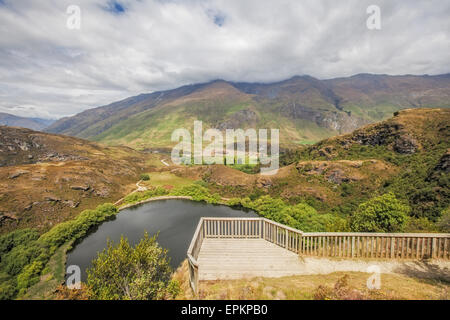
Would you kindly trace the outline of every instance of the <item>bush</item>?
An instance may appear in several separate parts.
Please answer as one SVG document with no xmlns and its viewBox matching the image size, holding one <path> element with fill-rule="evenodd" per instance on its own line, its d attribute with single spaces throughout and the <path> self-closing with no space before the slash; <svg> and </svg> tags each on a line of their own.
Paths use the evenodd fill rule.
<svg viewBox="0 0 450 320">
<path fill-rule="evenodd" d="M 150 175 L 146 173 L 142 174 L 141 173 L 140 178 L 141 180 L 146 181 L 150 180 Z"/>
<path fill-rule="evenodd" d="M 124 198 L 123 202 L 127 204 L 131 204 L 140 202 L 151 198 L 154 197 L 167 195 L 169 192 L 165 189 L 161 187 L 157 187 L 155 188 L 140 192 L 135 192 L 130 194 Z"/>
<path fill-rule="evenodd" d="M 450 207 L 447 208 L 447 209 L 442 212 L 442 215 L 438 222 L 437 226 L 440 231 L 442 232 L 449 233 L 450 231 Z"/>
<path fill-rule="evenodd" d="M 351 219 L 351 230 L 357 232 L 396 232 L 403 231 L 405 224 L 407 221 L 410 210 L 409 206 L 405 205 L 398 200 L 393 193 L 388 193 L 372 199 L 360 205 L 357 210 L 353 215 Z"/>
<path fill-rule="evenodd" d="M 87 283 L 91 291 L 91 298 L 105 300 L 147 300 L 162 299 L 173 296 L 177 292 L 176 283 L 171 283 L 170 279 L 171 275 L 171 270 L 167 256 L 167 250 L 160 247 L 156 241 L 156 236 L 152 237 L 145 233 L 144 237 L 135 247 L 131 247 L 126 238 L 122 237 L 119 243 L 115 246 L 113 242 L 108 242 L 107 248 L 92 262 L 92 267 L 87 270 L 88 276 Z"/>
<path fill-rule="evenodd" d="M 243 199 L 235 198 L 228 200 L 227 204 L 231 206 L 240 206 L 254 210 L 260 215 L 266 218 L 298 229 L 307 232 L 334 231 L 346 231 L 346 221 L 332 214 L 318 214 L 316 210 L 306 203 L 302 203 L 292 206 L 286 203 L 282 200 L 278 198 L 273 198 L 268 195 L 265 195 L 253 201 L 248 197 Z"/>
<path fill-rule="evenodd" d="M 301 230 L 305 232 L 322 232 L 338 230 L 343 232 L 345 227 L 346 222 L 345 220 L 331 214 L 318 214 L 316 210 L 312 207 L 304 203 L 300 203 L 292 207 L 288 207 L 282 211 L 285 216 L 285 220 L 284 223 Z"/>
<path fill-rule="evenodd" d="M 220 202 L 221 198 L 219 194 L 215 193 L 216 194 L 211 194 L 208 189 L 198 184 L 192 184 L 173 190 L 169 195 L 178 196 L 190 196 L 195 201 L 204 201 L 208 203 L 216 204 Z"/>
</svg>

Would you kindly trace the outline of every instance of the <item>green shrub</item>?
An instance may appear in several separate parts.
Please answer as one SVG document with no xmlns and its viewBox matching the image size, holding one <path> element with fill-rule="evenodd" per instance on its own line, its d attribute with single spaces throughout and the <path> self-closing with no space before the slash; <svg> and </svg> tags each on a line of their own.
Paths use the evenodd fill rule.
<svg viewBox="0 0 450 320">
<path fill-rule="evenodd" d="M 30 229 L 19 229 L 4 235 L 0 236 L 0 262 L 2 261 L 2 257 L 14 248 L 20 245 L 24 245 L 35 240 L 39 239 L 39 234 L 36 230 Z"/>
<path fill-rule="evenodd" d="M 144 173 L 140 175 L 140 179 L 144 181 L 146 181 L 150 180 L 150 175 L 146 173 Z"/>
<path fill-rule="evenodd" d="M 190 196 L 195 201 L 204 201 L 208 203 L 216 204 L 220 202 L 221 198 L 219 194 L 215 193 L 216 194 L 211 194 L 209 190 L 201 185 L 197 184 L 189 184 L 191 185 L 184 186 L 180 188 L 172 190 L 169 195 L 178 196 Z"/>
<path fill-rule="evenodd" d="M 356 232 L 394 232 L 403 231 L 406 222 L 407 222 L 410 209 L 409 207 L 398 200 L 393 193 L 388 193 L 372 199 L 360 205 L 357 210 L 353 215 L 351 219 L 351 229 Z"/>
<path fill-rule="evenodd" d="M 442 214 L 442 215 L 438 222 L 437 226 L 438 228 L 441 232 L 450 233 L 450 207 L 449 207 L 443 211 Z"/>
<path fill-rule="evenodd" d="M 177 284 L 170 281 L 171 275 L 171 269 L 167 255 L 167 250 L 160 247 L 156 241 L 156 236 L 150 238 L 146 232 L 144 238 L 134 247 L 130 246 L 127 239 L 123 237 L 117 245 L 112 242 L 108 242 L 107 248 L 92 262 L 92 267 L 87 270 L 88 276 L 87 283 L 92 293 L 92 298 L 104 300 L 147 300 L 162 299 L 177 293 Z"/>
<path fill-rule="evenodd" d="M 306 203 L 302 203 L 292 206 L 286 203 L 282 200 L 278 198 L 273 198 L 268 195 L 265 195 L 253 201 L 248 197 L 243 199 L 235 198 L 228 200 L 227 204 L 231 206 L 240 206 L 251 209 L 258 213 L 259 215 L 272 220 L 301 230 L 307 232 L 334 231 L 346 231 L 346 221 L 332 214 L 318 214 L 316 210 Z"/>
<path fill-rule="evenodd" d="M 0 282 L 0 300 L 10 300 L 14 298 L 16 296 L 17 292 L 17 285 L 16 280 L 17 279 L 14 278 L 10 279 L 2 279 Z"/>
<path fill-rule="evenodd" d="M 124 198 L 123 202 L 126 204 L 130 204 L 137 203 L 142 201 L 147 200 L 153 197 L 162 196 L 166 195 L 170 192 L 165 189 L 161 187 L 158 187 L 151 189 L 140 192 L 135 192 L 128 195 Z"/>
<path fill-rule="evenodd" d="M 305 232 L 318 232 L 335 231 L 332 229 L 337 229 L 340 231 L 344 230 L 340 230 L 345 224 L 345 220 L 339 218 L 339 217 L 329 214 L 318 214 L 316 210 L 312 207 L 304 203 L 301 203 L 294 206 L 285 208 L 283 211 L 284 219 L 283 223 L 284 223 L 301 230 Z"/>
</svg>

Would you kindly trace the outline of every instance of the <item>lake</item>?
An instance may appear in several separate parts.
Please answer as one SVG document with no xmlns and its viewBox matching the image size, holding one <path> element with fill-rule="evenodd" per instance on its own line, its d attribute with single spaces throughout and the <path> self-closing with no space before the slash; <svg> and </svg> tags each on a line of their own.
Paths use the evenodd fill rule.
<svg viewBox="0 0 450 320">
<path fill-rule="evenodd" d="M 114 219 L 104 222 L 77 244 L 67 256 L 67 265 L 78 265 L 82 273 L 82 281 L 87 280 L 86 269 L 91 266 L 91 261 L 97 257 L 97 253 L 106 248 L 108 238 L 117 244 L 123 234 L 133 245 L 138 243 L 146 230 L 150 236 L 160 232 L 157 240 L 161 247 L 168 249 L 168 255 L 171 259 L 171 266 L 176 269 L 186 257 L 187 250 L 200 218 L 205 217 L 257 217 L 256 213 L 242 209 L 236 209 L 222 205 L 215 205 L 187 200 L 178 200 L 158 200 L 122 210 Z"/>
</svg>

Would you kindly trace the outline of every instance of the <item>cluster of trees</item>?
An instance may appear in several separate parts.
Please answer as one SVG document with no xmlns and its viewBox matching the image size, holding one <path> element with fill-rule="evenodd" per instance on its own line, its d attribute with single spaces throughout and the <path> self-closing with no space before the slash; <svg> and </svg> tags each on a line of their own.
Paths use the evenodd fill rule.
<svg viewBox="0 0 450 320">
<path fill-rule="evenodd" d="M 0 299 L 10 299 L 14 298 L 18 295 L 25 293 L 26 289 L 38 282 L 39 278 L 50 258 L 58 247 L 66 243 L 83 237 L 93 227 L 104 221 L 117 213 L 117 208 L 111 204 L 104 204 L 99 206 L 94 210 L 85 210 L 74 219 L 57 225 L 47 232 L 39 236 L 37 231 L 30 229 L 20 229 L 0 237 Z"/>
<path fill-rule="evenodd" d="M 277 198 L 273 198 L 267 195 L 265 195 L 253 200 L 249 197 L 243 198 L 234 198 L 229 200 L 227 204 L 233 206 L 240 206 L 254 210 L 257 213 L 262 216 L 272 220 L 301 230 L 306 232 L 321 231 L 340 231 L 346 228 L 346 220 L 335 215 L 329 214 L 320 214 L 312 207 L 305 203 L 300 203 L 292 206 L 288 204 L 281 199 Z"/>
</svg>

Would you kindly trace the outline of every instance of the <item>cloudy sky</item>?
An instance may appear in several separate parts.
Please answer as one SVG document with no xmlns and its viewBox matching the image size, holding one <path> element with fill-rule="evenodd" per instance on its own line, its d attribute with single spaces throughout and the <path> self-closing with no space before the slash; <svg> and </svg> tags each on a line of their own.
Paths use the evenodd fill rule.
<svg viewBox="0 0 450 320">
<path fill-rule="evenodd" d="M 38 0 L 0 0 L 0 111 L 23 116 L 54 118 L 75 114 L 88 108 L 106 104 L 132 95 L 177 87 L 181 85 L 218 79 L 265 82 L 281 80 L 297 75 L 307 74 L 321 79 L 353 75 L 361 72 L 395 74 L 440 74 L 450 72 L 450 1 L 409 1 L 353 0 L 347 1 L 291 0 Z M 381 30 L 369 30 L 366 25 L 369 14 L 365 11 L 370 4 L 378 5 L 381 11 Z M 80 30 L 68 28 L 67 19 L 73 28 L 73 12 L 66 12 L 71 4 L 80 7 Z"/>
</svg>

